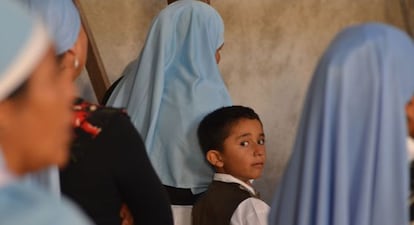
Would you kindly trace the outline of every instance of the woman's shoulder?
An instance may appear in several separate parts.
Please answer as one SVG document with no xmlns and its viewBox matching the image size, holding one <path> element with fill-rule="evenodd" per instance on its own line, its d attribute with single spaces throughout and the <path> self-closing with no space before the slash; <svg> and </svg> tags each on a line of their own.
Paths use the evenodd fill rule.
<svg viewBox="0 0 414 225">
<path fill-rule="evenodd" d="M 68 202 L 64 199 L 58 199 L 50 196 L 39 188 L 34 186 L 29 188 L 17 182 L 16 183 L 8 185 L 0 189 L 0 212 L 1 224 L 7 225 L 22 224 L 32 225 L 39 224 L 44 224 L 63 225 L 76 224 L 87 225 L 91 224 L 78 208 L 75 207 L 72 203 Z"/>
<path fill-rule="evenodd" d="M 115 115 L 120 114 L 126 114 L 126 110 L 124 108 L 120 108 L 110 107 L 89 102 L 81 98 L 77 98 L 75 101 L 73 108 L 75 112 L 84 112 L 90 115 L 96 114 L 99 113 L 104 114 L 107 116 Z"/>
<path fill-rule="evenodd" d="M 98 136 L 102 131 L 106 127 L 110 125 L 113 120 L 118 120 L 119 118 L 128 117 L 125 109 L 120 108 L 116 108 L 104 106 L 97 104 L 91 103 L 79 98 L 75 102 L 73 108 L 75 115 L 74 121 L 73 125 L 76 131 L 88 134 L 94 137 Z"/>
</svg>

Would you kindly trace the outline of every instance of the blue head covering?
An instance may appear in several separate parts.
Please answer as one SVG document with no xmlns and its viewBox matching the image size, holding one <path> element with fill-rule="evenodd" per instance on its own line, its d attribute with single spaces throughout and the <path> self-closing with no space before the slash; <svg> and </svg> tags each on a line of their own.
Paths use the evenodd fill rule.
<svg viewBox="0 0 414 225">
<path fill-rule="evenodd" d="M 381 24 L 365 24 L 346 29 L 337 36 L 325 53 L 319 63 L 308 91 L 292 155 L 279 186 L 271 209 L 270 224 L 291 225 L 370 225 L 408 224 L 408 169 L 406 143 L 407 132 L 405 116 L 405 105 L 414 92 L 414 45 L 406 34 L 395 28 Z"/>
<path fill-rule="evenodd" d="M 49 32 L 55 43 L 55 48 L 57 56 L 58 55 L 62 54 L 71 48 L 72 48 L 78 38 L 79 33 L 81 26 L 81 22 L 78 10 L 77 9 L 72 0 L 19 0 L 29 7 L 30 11 L 35 14 L 39 14 L 43 20 Z"/>
<path fill-rule="evenodd" d="M 43 26 L 36 20 L 33 20 L 18 4 L 17 6 L 9 1 L 0 1 L 2 5 L 0 13 L 0 28 L 2 31 L 0 38 L 0 101 L 4 100 L 6 97 L 26 80 L 47 50 L 49 43 L 47 35 Z"/>
<path fill-rule="evenodd" d="M 132 121 L 144 139 L 151 162 L 164 184 L 175 187 L 190 188 L 196 193 L 206 189 L 212 178 L 213 171 L 207 163 L 200 149 L 196 135 L 196 129 L 203 116 L 219 107 L 231 105 L 231 100 L 221 76 L 215 58 L 215 52 L 223 43 L 224 26 L 221 18 L 217 12 L 207 4 L 198 1 L 188 0 L 181 0 L 170 5 L 161 12 L 153 22 L 144 47 L 139 58 L 128 66 L 124 72 L 123 77 L 108 101 L 109 106 L 126 107 Z"/>
</svg>

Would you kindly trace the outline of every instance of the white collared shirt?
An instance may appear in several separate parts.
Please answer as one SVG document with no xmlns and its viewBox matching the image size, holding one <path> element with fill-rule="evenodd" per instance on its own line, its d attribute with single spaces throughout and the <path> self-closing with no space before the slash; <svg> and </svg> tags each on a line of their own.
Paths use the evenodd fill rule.
<svg viewBox="0 0 414 225">
<path fill-rule="evenodd" d="M 409 137 L 407 137 L 407 144 L 408 154 L 409 162 L 412 162 L 414 158 L 414 142 L 413 138 Z"/>
<path fill-rule="evenodd" d="M 230 225 L 268 225 L 268 215 L 270 208 L 265 202 L 257 198 L 251 197 L 240 203 L 234 212 L 232 216 L 230 221 Z M 248 191 L 254 195 L 256 195 L 256 192 L 253 187 L 238 179 L 228 174 L 216 173 L 213 178 L 213 180 L 218 181 L 229 183 L 235 183 L 239 184 Z"/>
</svg>

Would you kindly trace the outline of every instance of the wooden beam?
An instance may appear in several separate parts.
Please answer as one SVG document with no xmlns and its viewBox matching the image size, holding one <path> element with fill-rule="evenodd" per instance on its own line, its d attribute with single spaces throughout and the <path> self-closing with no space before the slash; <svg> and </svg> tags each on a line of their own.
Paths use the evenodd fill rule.
<svg viewBox="0 0 414 225">
<path fill-rule="evenodd" d="M 98 50 L 96 43 L 91 30 L 88 23 L 86 16 L 79 0 L 73 0 L 79 11 L 83 26 L 87 35 L 88 39 L 88 51 L 86 64 L 86 68 L 93 88 L 98 101 L 100 103 L 106 91 L 109 87 L 110 83 Z"/>
<path fill-rule="evenodd" d="M 414 37 L 414 4 L 412 0 L 400 0 L 400 5 L 403 18 L 405 27 L 408 34 L 412 37 Z"/>
</svg>

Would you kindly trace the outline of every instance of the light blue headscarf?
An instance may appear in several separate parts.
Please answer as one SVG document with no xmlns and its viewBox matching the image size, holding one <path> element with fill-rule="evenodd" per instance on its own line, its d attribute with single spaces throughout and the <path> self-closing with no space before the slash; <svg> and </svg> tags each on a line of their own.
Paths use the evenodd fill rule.
<svg viewBox="0 0 414 225">
<path fill-rule="evenodd" d="M 406 143 L 407 131 L 405 116 L 405 105 L 414 92 L 414 45 L 407 35 L 393 27 L 381 24 L 366 24 L 348 28 L 339 33 L 321 59 L 319 63 L 308 91 L 292 155 L 279 186 L 271 210 L 270 225 L 373 225 L 408 224 L 408 169 Z"/>
<path fill-rule="evenodd" d="M 150 159 L 163 184 L 181 188 L 191 188 L 196 193 L 205 190 L 211 181 L 213 172 L 204 158 L 199 146 L 196 134 L 196 129 L 203 116 L 219 107 L 231 105 L 231 100 L 221 76 L 215 57 L 216 50 L 223 44 L 224 26 L 221 18 L 217 12 L 206 3 L 190 0 L 180 0 L 170 5 L 162 11 L 153 22 L 144 47 L 139 58 L 128 66 L 123 74 L 124 78 L 120 82 L 109 99 L 108 105 L 119 107 L 126 107 L 132 121 L 144 139 Z"/>
<path fill-rule="evenodd" d="M 56 55 L 62 54 L 74 46 L 80 32 L 81 24 L 80 16 L 78 11 L 72 0 L 20 0 L 29 10 L 32 14 L 40 16 L 45 24 L 47 29 L 55 44 L 55 49 Z M 55 166 L 26 176 L 25 179 L 28 185 L 39 184 L 55 196 L 60 196 L 60 186 L 58 168 Z"/>
<path fill-rule="evenodd" d="M 56 54 L 59 55 L 65 52 L 74 46 L 75 43 L 78 38 L 81 26 L 81 22 L 79 13 L 77 9 L 72 0 L 19 0 L 26 5 L 33 14 L 39 14 L 46 26 L 49 31 L 50 35 L 53 39 L 55 43 Z"/>
<path fill-rule="evenodd" d="M 3 7 L 1 8 L 0 17 L 0 26 L 1 30 L 0 41 L 0 101 L 4 100 L 12 92 L 17 88 L 28 78 L 32 71 L 39 62 L 44 54 L 45 54 L 49 44 L 49 39 L 43 26 L 37 20 L 31 21 L 33 19 L 22 9 L 14 3 L 10 4 L 10 1 L 0 1 Z"/>
</svg>

